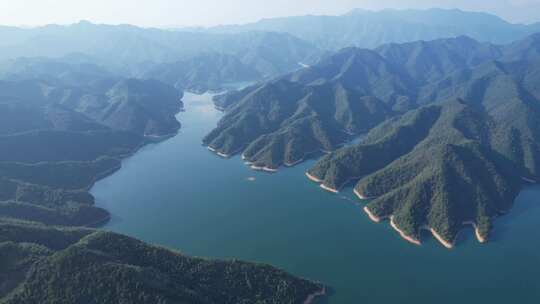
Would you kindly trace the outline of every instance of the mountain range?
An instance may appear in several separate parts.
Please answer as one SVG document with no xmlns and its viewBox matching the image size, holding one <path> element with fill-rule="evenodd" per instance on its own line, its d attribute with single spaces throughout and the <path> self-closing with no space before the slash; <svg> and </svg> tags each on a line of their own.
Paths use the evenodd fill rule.
<svg viewBox="0 0 540 304">
<path fill-rule="evenodd" d="M 182 107 L 181 94 L 177 89 L 153 80 L 117 79 L 104 79 L 101 74 L 94 81 L 78 86 L 63 83 L 58 78 L 47 81 L 34 79 L 10 81 L 0 81 L 0 144 L 3 148 L 0 154 L 0 172 L 2 187 L 2 215 L 50 224 L 75 225 L 92 225 L 108 219 L 108 213 L 93 206 L 93 198 L 86 192 L 96 179 L 120 168 L 120 158 L 131 154 L 144 144 L 176 133 L 180 126 L 174 116 Z"/>
<path fill-rule="evenodd" d="M 338 50 L 345 47 L 354 46 L 364 48 L 374 48 L 389 43 L 398 43 L 454 37 L 466 35 L 476 40 L 500 44 L 508 43 L 534 33 L 540 31 L 540 23 L 527 25 L 523 24 L 512 24 L 494 15 L 480 12 L 472 12 L 455 9 L 444 9 L 434 8 L 425 10 L 403 10 L 389 9 L 374 11 L 355 9 L 346 14 L 338 16 L 317 16 L 313 15 L 265 19 L 251 24 L 233 25 L 227 25 L 198 30 L 205 32 L 218 33 L 239 33 L 249 31 L 268 31 L 288 33 L 305 40 L 325 50 Z"/>
<path fill-rule="evenodd" d="M 33 68 L 36 73 L 44 70 L 43 62 L 37 62 L 36 58 L 56 59 L 56 64 L 67 63 L 92 64 L 122 77 L 153 78 L 161 79 L 173 85 L 183 85 L 187 89 L 193 88 L 197 90 L 216 89 L 217 81 L 222 80 L 229 82 L 246 79 L 251 81 L 279 75 L 300 68 L 300 63 L 310 63 L 316 61 L 322 53 L 318 48 L 303 40 L 286 33 L 254 31 L 235 34 L 228 34 L 185 32 L 147 28 L 125 25 L 99 25 L 84 21 L 67 26 L 51 25 L 34 28 L 0 27 L 0 36 L 4 38 L 0 42 L 0 73 L 3 65 L 5 71 L 13 73 L 31 72 L 30 64 L 43 64 L 38 68 Z M 26 58 L 23 67 L 14 70 L 21 62 L 20 57 Z"/>
<path fill-rule="evenodd" d="M 391 10 L 375 11 L 355 10 L 340 16 L 306 16 L 266 19 L 251 24 L 224 26 L 203 29 L 199 28 L 187 28 L 172 30 L 139 27 L 128 25 L 113 25 L 95 24 L 85 21 L 70 25 L 50 25 L 33 28 L 23 28 L 0 26 L 0 75 L 5 75 L 5 71 L 29 74 L 34 71 L 28 66 L 41 64 L 41 70 L 33 70 L 39 75 L 45 66 L 37 60 L 54 58 L 57 63 L 86 65 L 92 64 L 119 77 L 156 78 L 175 86 L 198 92 L 224 90 L 226 83 L 262 81 L 294 71 L 306 65 L 310 65 L 340 49 L 353 46 L 372 49 L 388 43 L 399 43 L 461 36 L 465 35 L 479 41 L 498 44 L 511 42 L 525 37 L 540 30 L 540 24 L 511 24 L 491 14 L 442 9 L 424 10 Z"/>
<path fill-rule="evenodd" d="M 251 168 L 273 172 L 284 166 L 293 166 L 311 157 L 319 158 L 305 175 L 331 193 L 352 185 L 368 216 L 377 223 L 385 219 L 409 242 L 421 244 L 421 231 L 427 229 L 445 246 L 451 248 L 461 228 L 472 224 L 479 242 L 488 241 L 494 218 L 508 212 L 524 183 L 536 183 L 540 178 L 540 43 L 540 24 L 512 24 L 490 14 L 435 9 L 368 11 L 356 10 L 341 16 L 307 16 L 267 19 L 251 24 L 198 29 L 165 30 L 124 25 L 99 25 L 84 21 L 71 25 L 50 25 L 34 28 L 0 27 L 0 265 L 0 303 L 306 303 L 326 290 L 321 284 L 295 277 L 268 265 L 196 258 L 117 234 L 93 229 L 111 218 L 107 210 L 97 207 L 89 190 L 96 181 L 120 169 L 122 160 L 144 146 L 176 135 L 181 126 L 175 115 L 183 109 L 183 92 L 223 91 L 232 83 L 253 83 L 245 88 L 215 96 L 215 106 L 225 112 L 219 123 L 202 142 L 223 157 L 239 154 Z"/>
<path fill-rule="evenodd" d="M 117 77 L 91 64 L 41 58 L 24 58 L 4 68 L 6 80 L 0 81 L 0 220 L 0 303 L 284 303 L 301 303 L 311 295 L 323 290 L 320 284 L 294 277 L 270 266 L 234 261 L 221 261 L 192 258 L 170 250 L 149 245 L 131 238 L 90 228 L 98 226 L 109 220 L 110 216 L 106 210 L 95 206 L 94 198 L 88 191 L 96 181 L 120 169 L 122 158 L 132 154 L 144 145 L 175 135 L 181 125 L 174 116 L 182 109 L 182 90 L 153 79 L 143 80 Z"/>
<path fill-rule="evenodd" d="M 216 128 L 206 136 L 203 142 L 222 155 L 240 154 L 252 168 L 274 172 L 281 165 L 291 166 L 320 151 L 328 153 L 308 172 L 308 176 L 328 190 L 335 192 L 354 181 L 356 193 L 362 198 L 372 198 L 366 209 L 374 219 L 392 218 L 392 225 L 401 228 L 401 232 L 417 242 L 422 228 L 429 227 L 449 248 L 463 224 L 473 223 L 481 240 L 487 239 L 492 218 L 509 210 L 520 189 L 523 177 L 528 181 L 537 180 L 540 156 L 539 102 L 540 98 L 540 35 L 536 34 L 514 43 L 502 46 L 479 42 L 467 37 L 384 45 L 374 50 L 346 48 L 312 66 L 276 79 L 221 96 L 217 105 L 226 105 L 227 112 Z M 368 136 L 358 144 L 340 148 L 345 143 L 364 134 Z"/>
</svg>

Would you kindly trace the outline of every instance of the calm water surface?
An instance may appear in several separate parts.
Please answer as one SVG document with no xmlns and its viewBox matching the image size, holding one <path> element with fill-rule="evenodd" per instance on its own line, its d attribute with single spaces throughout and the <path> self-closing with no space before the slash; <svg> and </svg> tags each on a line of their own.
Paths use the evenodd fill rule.
<svg viewBox="0 0 540 304">
<path fill-rule="evenodd" d="M 485 245 L 477 244 L 471 228 L 460 234 L 456 249 L 450 251 L 443 248 L 427 234 L 421 248 L 405 242 L 385 223 L 373 224 L 362 211 L 360 202 L 354 199 L 350 189 L 339 195 L 325 192 L 305 178 L 304 173 L 314 162 L 310 161 L 272 174 L 252 171 L 237 157 L 226 160 L 218 157 L 200 145 L 202 137 L 213 128 L 222 114 L 213 109 L 210 95 L 185 94 L 186 112 L 177 115 L 183 127 L 177 136 L 159 144 L 148 146 L 124 162 L 121 170 L 96 184 L 92 191 L 99 205 L 109 210 L 114 217 L 105 229 L 133 236 L 146 241 L 175 248 L 189 255 L 222 258 L 234 258 L 271 264 L 297 275 L 322 282 L 332 287 L 334 294 L 327 302 L 332 304 L 355 303 L 540 303 L 540 187 L 529 187 L 521 193 L 511 214 L 496 220 L 493 241 Z"/>
</svg>

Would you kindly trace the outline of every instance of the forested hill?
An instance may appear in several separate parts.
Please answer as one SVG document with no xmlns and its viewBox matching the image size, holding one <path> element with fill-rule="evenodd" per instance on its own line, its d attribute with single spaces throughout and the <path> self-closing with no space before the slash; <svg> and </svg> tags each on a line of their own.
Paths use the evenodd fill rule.
<svg viewBox="0 0 540 304">
<path fill-rule="evenodd" d="M 96 73 L 94 68 L 87 69 L 62 67 L 64 71 L 80 70 L 81 78 L 89 81 L 79 81 L 71 76 L 68 84 L 63 81 L 64 72 L 54 73 L 50 70 L 48 77 L 21 79 L 10 81 L 0 81 L 0 173 L 1 194 L 0 213 L 3 217 L 22 219 L 56 225 L 93 225 L 108 219 L 108 212 L 93 206 L 93 198 L 87 191 L 97 179 L 111 173 L 120 167 L 120 159 L 131 154 L 146 143 L 176 133 L 180 126 L 174 115 L 182 108 L 182 92 L 158 81 L 108 78 L 105 73 Z"/>
<path fill-rule="evenodd" d="M 220 103 L 229 105 L 226 114 L 215 129 L 203 141 L 222 154 L 243 153 L 244 158 L 256 168 L 275 169 L 282 165 L 293 165 L 315 151 L 333 151 L 343 143 L 361 134 L 368 133 L 368 139 L 356 146 L 340 149 L 324 157 L 309 172 L 313 178 L 322 182 L 326 188 L 337 191 L 349 181 L 359 181 L 356 190 L 363 195 L 376 198 L 368 207 L 376 216 L 385 217 L 394 215 L 396 224 L 412 236 L 418 237 L 420 228 L 427 226 L 434 228 L 445 240 L 452 241 L 464 222 L 478 223 L 481 237 L 487 237 L 492 217 L 509 209 L 520 188 L 521 176 L 534 180 L 539 177 L 540 145 L 540 86 L 539 34 L 535 34 L 521 41 L 504 46 L 480 43 L 466 37 L 386 45 L 374 50 L 347 48 L 313 66 L 281 78 L 220 97 Z"/>
<path fill-rule="evenodd" d="M 494 102 L 502 97 L 493 95 L 481 95 L 481 86 L 470 92 L 454 90 L 478 83 L 485 77 L 494 77 L 490 73 L 509 74 L 502 69 L 503 63 L 513 63 L 508 67 L 516 67 L 525 60 L 526 71 L 517 69 L 516 73 L 530 73 L 535 66 L 540 38 L 538 34 L 510 45 L 500 46 L 478 42 L 466 37 L 386 45 L 374 50 L 347 48 L 324 59 L 318 64 L 279 78 L 251 86 L 241 91 L 231 92 L 216 99 L 218 106 L 227 109 L 226 114 L 215 129 L 205 137 L 204 143 L 223 154 L 243 153 L 248 160 L 256 164 L 272 168 L 301 161 L 307 154 L 321 150 L 330 151 L 349 139 L 364 133 L 389 118 L 397 116 L 425 104 L 454 97 L 462 97 L 486 100 Z M 515 90 L 500 89 L 502 94 L 516 94 Z M 502 85 L 513 87 L 514 83 L 509 82 Z M 473 94 L 478 96 L 464 96 Z"/>
<path fill-rule="evenodd" d="M 267 265 L 246 263 L 237 261 L 220 261 L 189 257 L 177 252 L 149 245 L 131 238 L 112 233 L 78 228 L 62 229 L 35 224 L 5 223 L 0 222 L 0 302 L 8 304 L 63 303 L 218 303 L 230 304 L 243 303 L 293 304 L 304 303 L 308 296 L 321 290 L 322 286 L 290 275 Z"/>
<path fill-rule="evenodd" d="M 181 125 L 174 116 L 182 109 L 182 91 L 159 81 L 121 78 L 91 64 L 43 58 L 33 59 L 24 58 L 17 64 L 4 66 L 4 80 L 0 82 L 0 303 L 272 303 L 304 303 L 308 296 L 321 291 L 322 285 L 296 278 L 270 266 L 231 261 L 214 261 L 188 257 L 169 250 L 148 245 L 128 237 L 79 227 L 98 226 L 109 219 L 109 212 L 94 205 L 94 198 L 88 191 L 94 182 L 120 168 L 122 158 L 130 155 L 143 145 L 175 135 Z"/>
</svg>

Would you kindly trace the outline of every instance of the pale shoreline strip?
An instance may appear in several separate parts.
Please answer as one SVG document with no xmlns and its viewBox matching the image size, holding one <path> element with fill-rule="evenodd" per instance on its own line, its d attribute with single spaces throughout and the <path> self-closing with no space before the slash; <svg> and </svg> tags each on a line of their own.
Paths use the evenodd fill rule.
<svg viewBox="0 0 540 304">
<path fill-rule="evenodd" d="M 229 158 L 232 156 L 228 154 L 227 154 L 217 151 L 218 150 L 210 146 L 207 146 L 207 149 L 210 150 L 210 151 L 215 153 L 219 156 L 225 158 Z"/>
<path fill-rule="evenodd" d="M 305 174 L 310 180 L 314 182 L 320 183 L 323 181 L 321 180 L 316 177 L 312 175 L 308 172 L 305 173 Z"/>
<path fill-rule="evenodd" d="M 487 241 L 487 239 L 481 235 L 478 227 L 475 222 L 470 221 L 466 221 L 462 223 L 465 225 L 472 225 L 475 231 L 475 235 L 478 241 L 478 242 L 482 243 L 486 243 Z"/>
<path fill-rule="evenodd" d="M 479 230 L 477 226 L 475 224 L 475 234 L 478 241 L 478 242 L 483 243 L 487 243 L 487 239 L 481 235 Z"/>
<path fill-rule="evenodd" d="M 254 170 L 261 171 L 263 171 L 267 172 L 274 173 L 278 171 L 279 170 L 268 167 L 264 166 L 264 167 L 253 165 L 251 165 L 250 168 Z"/>
<path fill-rule="evenodd" d="M 447 241 L 434 230 L 434 228 L 427 228 L 438 241 L 445 247 L 449 249 L 453 249 L 454 245 L 453 242 L 451 243 Z"/>
<path fill-rule="evenodd" d="M 391 227 L 399 233 L 402 238 L 413 244 L 417 245 L 421 245 L 421 244 L 420 240 L 417 239 L 408 235 L 397 226 L 394 221 L 394 217 L 392 215 L 390 218 L 390 223 Z"/>
<path fill-rule="evenodd" d="M 340 192 L 336 189 L 330 187 L 323 184 L 321 184 L 320 187 L 325 190 L 333 193 L 338 193 Z"/>
<path fill-rule="evenodd" d="M 304 304 L 312 304 L 314 300 L 318 297 L 323 296 L 326 294 L 326 289 L 324 286 L 323 289 L 319 291 L 309 295 L 305 301 L 304 300 Z"/>
<path fill-rule="evenodd" d="M 229 158 L 232 156 L 230 155 L 219 152 L 215 153 L 219 156 L 223 157 L 224 158 Z"/>
<path fill-rule="evenodd" d="M 381 218 L 380 218 L 376 216 L 371 212 L 367 206 L 362 209 L 367 213 L 367 214 L 371 220 L 377 223 L 380 223 L 381 222 Z"/>
<path fill-rule="evenodd" d="M 353 191 L 354 193 L 359 199 L 364 200 L 369 199 L 363 195 L 362 195 L 355 187 Z"/>
</svg>

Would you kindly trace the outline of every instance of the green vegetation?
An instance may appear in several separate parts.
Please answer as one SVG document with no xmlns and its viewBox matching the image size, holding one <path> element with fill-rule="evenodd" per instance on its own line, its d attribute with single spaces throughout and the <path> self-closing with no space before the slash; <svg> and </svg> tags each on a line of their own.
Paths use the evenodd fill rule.
<svg viewBox="0 0 540 304">
<path fill-rule="evenodd" d="M 10 273 L 1 295 L 9 295 L 3 299 L 3 303 L 229 303 L 301 303 L 310 295 L 323 287 L 305 280 L 295 278 L 270 266 L 231 261 L 215 261 L 189 257 L 163 248 L 148 245 L 134 239 L 116 234 L 85 229 L 61 229 L 42 226 L 16 223 L 0 223 L 0 252 L 3 269 Z M 13 289 L 14 283 L 18 283 L 18 287 Z"/>
<path fill-rule="evenodd" d="M 323 288 L 318 284 L 294 277 L 270 266 L 231 261 L 214 261 L 188 257 L 169 250 L 148 245 L 131 238 L 81 227 L 97 226 L 109 220 L 109 212 L 95 206 L 93 196 L 88 192 L 94 182 L 120 168 L 122 158 L 133 153 L 141 146 L 176 133 L 180 125 L 174 116 L 182 108 L 181 93 L 173 87 L 154 80 L 117 79 L 91 66 L 66 64 L 37 58 L 21 66 L 14 66 L 10 81 L 0 81 L 0 212 L 0 303 L 262 303 L 302 303 L 309 295 Z"/>
<path fill-rule="evenodd" d="M 216 128 L 205 138 L 204 143 L 227 155 L 241 151 L 247 160 L 257 165 L 273 168 L 297 162 L 316 150 L 335 150 L 342 141 L 367 133 L 366 138 L 359 144 L 338 149 L 323 158 L 308 172 L 328 187 L 338 189 L 350 182 L 355 182 L 357 192 L 372 199 L 367 208 L 377 217 L 394 216 L 394 221 L 406 234 L 418 238 L 422 227 L 432 227 L 447 241 L 452 241 L 465 222 L 476 223 L 480 236 L 487 238 L 493 217 L 509 210 L 522 185 L 521 177 L 537 180 L 540 175 L 540 35 L 536 34 L 506 47 L 477 42 L 467 37 L 382 46 L 374 51 L 351 48 L 345 49 L 313 66 L 275 80 L 219 97 L 219 102 L 227 105 L 227 112 Z"/>
<path fill-rule="evenodd" d="M 490 141 L 498 127 L 486 114 L 462 101 L 448 101 L 438 105 L 426 106 L 406 115 L 400 119 L 375 129 L 368 136 L 366 141 L 355 146 L 341 149 L 321 159 L 309 172 L 313 175 L 324 180 L 324 184 L 339 188 L 348 180 L 359 180 L 355 187 L 356 192 L 373 199 L 367 204 L 371 212 L 378 217 L 394 216 L 394 221 L 406 234 L 419 238 L 420 230 L 426 226 L 433 228 L 446 240 L 452 241 L 465 222 L 476 222 L 482 236 L 487 237 L 491 224 L 491 219 L 501 213 L 509 210 L 521 187 L 521 179 L 517 164 L 513 164 L 491 145 Z M 418 130 L 420 125 L 425 128 L 416 136 L 401 136 L 414 129 Z M 380 132 L 390 127 L 390 132 Z M 427 116 L 427 112 L 435 115 Z"/>
<path fill-rule="evenodd" d="M 398 116 L 425 103 L 451 98 L 450 94 L 441 98 L 435 95 L 446 91 L 441 88 L 446 78 L 465 69 L 478 67 L 504 55 L 503 48 L 478 42 L 466 37 L 387 45 L 375 50 L 351 48 L 344 49 L 311 67 L 303 69 L 280 78 L 221 96 L 216 99 L 217 106 L 228 111 L 215 129 L 203 139 L 203 143 L 225 154 L 231 154 L 243 151 L 248 160 L 261 165 L 275 168 L 281 165 L 296 163 L 309 154 L 321 150 L 326 151 L 335 150 L 339 145 L 355 136 L 363 134 L 389 118 Z"/>
</svg>

